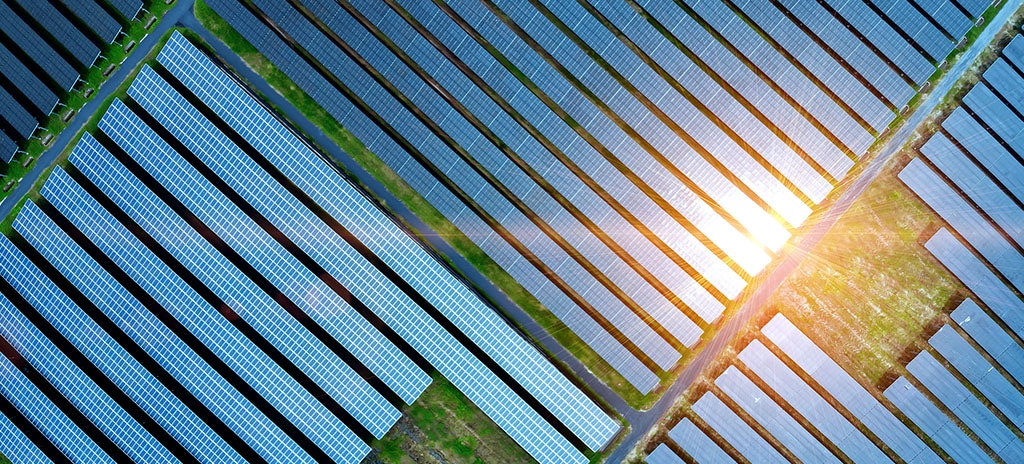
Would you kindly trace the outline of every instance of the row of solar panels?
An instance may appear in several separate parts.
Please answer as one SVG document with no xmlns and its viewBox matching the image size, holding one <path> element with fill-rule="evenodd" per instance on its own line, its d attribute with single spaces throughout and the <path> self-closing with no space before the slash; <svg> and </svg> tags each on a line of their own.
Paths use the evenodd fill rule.
<svg viewBox="0 0 1024 464">
<path fill-rule="evenodd" d="M 135 18 L 143 6 L 141 0 L 62 0 L 53 2 L 34 0 L 17 0 L 0 4 L 0 80 L 0 161 L 9 162 L 21 143 L 32 135 L 38 124 L 45 121 L 65 92 L 73 88 L 80 74 L 92 66 L 104 47 L 115 40 L 123 25 Z"/>
<path fill-rule="evenodd" d="M 753 462 L 792 460 L 837 463 L 843 456 L 857 462 L 882 462 L 895 455 L 908 462 L 930 462 L 949 457 L 954 462 L 1018 462 L 1024 459 L 1024 323 L 1024 303 L 1018 295 L 1024 288 L 1019 271 L 1024 265 L 1024 165 L 1021 158 L 1024 100 L 1024 37 L 1018 36 L 1006 47 L 977 85 L 921 149 L 922 157 L 910 161 L 898 177 L 947 223 L 924 246 L 975 294 L 984 307 L 969 298 L 960 304 L 917 356 L 906 367 L 906 371 L 882 392 L 867 391 L 779 314 L 760 331 L 764 334 L 741 351 L 736 362 L 714 381 L 715 387 L 695 403 L 690 414 L 668 432 L 672 444 L 661 444 L 648 456 L 648 463 L 682 463 L 681 454 L 697 462 L 725 462 L 740 456 Z M 923 448 L 923 436 L 931 440 L 937 447 Z M 893 414 L 898 411 L 905 418 L 899 422 Z"/>
<path fill-rule="evenodd" d="M 642 393 L 658 385 L 657 373 L 670 369 L 735 298 L 859 158 L 934 68 L 985 8 L 943 0 L 926 6 L 904 0 L 892 8 L 859 2 L 671 2 L 666 0 L 569 2 L 457 1 L 448 3 L 355 1 L 340 5 L 323 0 L 289 2 L 213 0 L 210 6 L 555 314 Z M 946 24 L 931 17 L 939 13 L 955 18 Z"/>
<path fill-rule="evenodd" d="M 370 451 L 367 441 L 382 437 L 401 416 L 399 406 L 412 403 L 429 384 L 432 371 L 445 376 L 539 462 L 586 462 L 583 451 L 603 448 L 620 426 L 467 287 L 186 39 L 176 33 L 157 57 L 165 72 L 144 67 L 129 89 L 127 101 L 116 100 L 102 118 L 96 136 L 86 134 L 72 152 L 69 169 L 56 169 L 42 189 L 43 201 L 28 204 L 14 221 L 15 240 L 0 239 L 0 346 L 6 355 L 0 398 L 0 452 L 18 462 L 36 462 L 36 456 L 92 463 L 129 458 L 138 462 L 168 462 L 188 456 L 203 461 L 360 462 Z"/>
</svg>

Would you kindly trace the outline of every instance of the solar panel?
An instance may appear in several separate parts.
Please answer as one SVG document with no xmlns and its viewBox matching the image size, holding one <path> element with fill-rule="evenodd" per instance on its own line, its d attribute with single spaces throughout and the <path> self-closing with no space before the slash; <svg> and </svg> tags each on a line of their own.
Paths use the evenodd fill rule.
<svg viewBox="0 0 1024 464">
<path fill-rule="evenodd" d="M 1013 384 L 1007 379 L 986 359 L 949 325 L 945 325 L 929 339 L 929 344 L 957 370 L 1005 416 L 1009 419 L 1011 423 L 1019 428 L 1024 424 L 1024 395 L 1017 391 Z"/>
<path fill-rule="evenodd" d="M 1019 200 L 1024 200 L 1024 166 L 1016 162 L 1006 162 L 1014 156 L 961 107 L 957 107 L 943 123 L 943 129 L 950 133 L 957 142 L 968 151 L 973 158 L 991 174 L 1008 192 Z"/>
<path fill-rule="evenodd" d="M 952 0 L 916 0 L 917 4 L 936 21 L 937 21 L 944 30 L 957 41 L 964 36 L 974 23 L 960 11 Z"/>
<path fill-rule="evenodd" d="M 670 449 L 663 444 L 659 444 L 657 448 L 648 455 L 645 461 L 650 464 L 682 464 L 685 462 L 680 458 Z"/>
<path fill-rule="evenodd" d="M 934 453 L 908 428 L 903 424 L 882 404 L 789 321 L 779 313 L 762 328 L 762 332 L 777 345 L 841 404 L 860 420 L 903 459 L 910 461 L 916 458 L 934 458 Z"/>
<path fill-rule="evenodd" d="M 175 460 L 171 453 L 116 401 L 50 340 L 17 309 L 9 308 L 0 313 L 0 335 L 54 387 L 100 430 L 123 451 L 134 460 L 143 462 L 160 461 L 169 462 Z M 52 304 L 49 293 L 57 292 L 55 288 L 42 274 L 5 236 L 0 241 L 0 249 L 3 255 L 2 277 L 33 306 L 40 307 Z M 29 206 L 19 218 L 28 217 L 34 210 Z M 106 359 L 111 363 L 117 363 L 115 359 Z"/>
<path fill-rule="evenodd" d="M 17 89 L 28 98 L 40 113 L 47 114 L 52 110 L 58 101 L 58 97 L 36 76 L 19 60 L 14 56 L 6 46 L 0 45 L 0 58 L 5 64 L 2 72 Z"/>
<path fill-rule="evenodd" d="M 116 9 L 128 20 L 133 20 L 141 10 L 143 6 L 143 2 L 140 0 L 104 0 Z"/>
<path fill-rule="evenodd" d="M 269 460 L 277 459 L 300 462 L 309 461 L 310 457 L 278 427 L 172 331 L 108 276 L 97 274 L 88 284 L 79 288 L 84 291 L 105 292 L 109 299 L 96 301 L 96 306 L 131 337 L 255 451 Z M 70 161 L 79 170 L 122 210 L 140 225 L 160 223 L 175 216 L 162 202 L 93 138 L 86 133 L 72 152 Z M 92 221 L 96 225 L 103 225 L 99 232 L 88 237 L 112 260 L 154 298 L 173 301 L 172 288 L 160 284 L 162 278 L 169 276 L 157 263 L 158 259 L 146 247 L 115 221 L 104 222 Z"/>
<path fill-rule="evenodd" d="M 0 88 L 0 116 L 5 120 L 12 125 L 17 134 L 24 138 L 31 136 L 38 124 L 34 117 L 5 89 Z"/>
<path fill-rule="evenodd" d="M 884 395 L 930 437 L 957 462 L 992 462 L 991 458 L 972 441 L 964 432 L 913 385 L 903 377 L 899 377 L 885 390 Z"/>
<path fill-rule="evenodd" d="M 64 48 L 68 50 L 75 58 L 79 62 L 85 67 L 91 66 L 98 55 L 100 51 L 97 46 L 90 41 L 65 17 L 49 3 L 44 1 L 18 0 L 19 4 L 50 34 L 56 38 Z"/>
<path fill-rule="evenodd" d="M 741 418 L 716 396 L 707 392 L 692 406 L 692 410 L 747 459 L 768 462 L 784 462 L 785 458 Z"/>
<path fill-rule="evenodd" d="M 841 462 L 798 422 L 769 396 L 734 366 L 730 366 L 714 381 L 716 385 L 753 419 L 760 424 L 798 459 L 804 462 Z"/>
<path fill-rule="evenodd" d="M 1019 383 L 1024 383 L 1024 349 L 1019 345 L 985 312 L 972 300 L 968 299 L 963 301 L 953 312 L 950 317 L 980 346 L 994 359 Z"/>
<path fill-rule="evenodd" d="M 676 443 L 688 454 L 698 462 L 705 463 L 716 463 L 735 462 L 724 450 L 702 431 L 688 418 L 683 418 L 681 421 L 668 431 L 668 437 Z"/>
<path fill-rule="evenodd" d="M 923 351 L 907 365 L 907 369 L 954 414 L 1001 458 L 1010 462 L 1014 462 L 1024 459 L 1024 444 L 989 410 L 927 351 Z"/>
<path fill-rule="evenodd" d="M 6 163 L 10 161 L 18 149 L 18 145 L 13 141 L 4 133 L 0 132 L 0 160 Z"/>
<path fill-rule="evenodd" d="M 13 462 L 48 462 L 49 458 L 38 448 L 38 446 L 27 437 L 21 428 L 17 427 L 4 413 L 0 412 L 0 437 L 2 437 L 3 443 L 0 447 L 0 454 Z"/>
<path fill-rule="evenodd" d="M 986 265 L 977 258 L 945 228 L 938 231 L 925 243 L 925 247 L 952 273 L 968 287 L 987 306 L 1007 324 L 1019 337 L 1024 333 L 1024 305 L 1003 282 L 998 279 Z"/>
<path fill-rule="evenodd" d="M 78 72 L 66 61 L 34 30 L 29 26 L 5 3 L 0 5 L 0 30 L 20 49 L 29 56 L 53 79 L 63 88 L 70 89 L 78 79 Z"/>
<path fill-rule="evenodd" d="M 242 458 L 222 438 L 218 436 L 134 358 L 51 282 L 35 270 L 26 270 L 22 276 L 27 292 L 30 288 L 32 293 L 46 295 L 35 303 L 35 308 L 98 368 L 175 439 L 196 456 L 228 462 L 242 462 Z M 52 264 L 80 288 L 89 285 L 83 276 L 100 272 L 98 264 L 91 259 L 34 204 L 30 202 L 18 213 L 19 232 Z M 50 189 L 70 181 L 63 170 L 56 170 L 45 185 Z M 59 202 L 52 194 L 46 198 Z"/>
<path fill-rule="evenodd" d="M 218 310 L 205 303 L 198 293 L 181 280 L 165 278 L 158 282 L 169 291 L 160 301 L 178 320 L 300 430 L 333 459 L 344 461 L 362 459 L 370 449 L 342 422 L 252 341 L 220 314 Z M 148 127 L 119 100 L 112 104 L 100 122 L 100 128 L 181 201 L 201 197 L 204 193 L 202 185 L 197 183 L 198 172 L 183 170 L 188 167 L 153 130 Z M 167 169 L 160 171 L 151 166 L 158 153 L 158 163 Z M 140 94 L 129 92 L 136 100 L 141 99 Z M 137 77 L 132 89 L 141 81 Z"/>
<path fill-rule="evenodd" d="M 121 25 L 104 10 L 93 0 L 61 0 L 61 3 L 65 6 L 103 40 L 109 43 L 114 41 L 121 30 Z"/>
<path fill-rule="evenodd" d="M 78 462 L 113 463 L 112 459 L 56 406 L 26 377 L 24 373 L 5 356 L 0 356 L 0 373 L 5 381 L 0 383 L 0 392 L 42 433 L 69 459 Z M 5 313 L 13 313 L 17 311 L 6 297 L 0 295 L 0 303 Z M 8 459 L 17 459 L 12 454 Z"/>
<path fill-rule="evenodd" d="M 253 108 L 256 103 L 236 88 L 204 57 L 181 38 L 178 49 L 166 48 L 160 60 L 273 163 L 415 288 L 528 389 L 559 416 L 569 418 L 564 412 L 572 405 L 574 415 L 586 410 L 591 431 L 581 435 L 590 441 L 610 438 L 617 426 L 506 325 L 491 309 L 486 306 L 351 186 L 329 168 L 265 111 L 239 111 L 232 108 Z M 463 377 L 458 359 L 442 358 L 425 332 L 415 333 L 407 322 L 389 323 L 397 331 L 416 334 L 406 340 L 431 348 L 420 351 L 434 364 L 459 375 L 445 375 L 478 403 L 489 402 L 481 407 L 505 427 L 521 427 L 507 421 L 503 408 L 521 408 L 521 401 L 511 401 L 501 388 L 482 397 L 476 379 Z M 377 279 L 348 287 L 357 294 L 369 291 L 397 292 L 394 286 L 349 251 L 347 261 L 321 262 L 340 282 L 357 277 Z M 550 428 L 520 409 L 518 421 L 524 426 L 536 427 L 529 435 L 550 434 Z M 393 293 L 389 300 L 407 305 L 400 317 L 425 317 L 406 297 Z M 340 252 L 347 248 L 343 241 L 335 238 L 322 247 Z M 383 318 L 397 321 L 397 308 L 379 307 Z M 556 439 L 544 448 L 566 451 L 563 439 Z M 230 99 L 210 97 L 212 89 L 238 96 Z M 419 330 L 437 331 L 436 325 L 423 318 Z M 473 365 L 478 363 L 467 353 L 461 362 Z M 192 55 L 190 59 L 168 57 L 172 53 Z M 528 442 L 523 446 L 538 452 L 537 444 Z M 496 411 L 495 400 L 509 402 Z M 514 437 L 524 438 L 521 429 L 512 431 Z M 206 73 L 195 73 L 196 66 L 205 66 Z M 302 156 L 305 162 L 294 163 L 296 153 Z M 220 161 L 208 158 L 212 168 Z M 351 267 L 345 272 L 338 267 L 343 264 Z M 193 70 L 183 74 L 181 65 Z M 282 207 L 277 203 L 260 207 Z M 310 219 L 307 225 L 316 226 L 317 222 Z M 379 296 L 364 301 L 381 301 Z M 280 190 L 279 185 L 264 193 Z M 274 147 L 289 146 L 290 151 Z"/>
<path fill-rule="evenodd" d="M 988 87 L 984 85 L 976 85 L 963 99 L 963 105 L 974 111 L 980 121 L 984 122 L 994 134 L 1001 138 L 1007 145 L 1011 149 L 1019 155 L 1024 152 L 1024 139 L 1021 135 L 1024 130 L 1024 122 L 1012 110 L 999 100 L 997 95 Z"/>
<path fill-rule="evenodd" d="M 863 2 L 850 2 L 835 0 L 827 0 L 837 13 L 843 16 L 849 24 L 856 28 L 871 45 L 880 51 L 916 83 L 922 83 L 931 75 L 935 68 L 927 59 L 918 52 L 889 25 Z"/>
</svg>

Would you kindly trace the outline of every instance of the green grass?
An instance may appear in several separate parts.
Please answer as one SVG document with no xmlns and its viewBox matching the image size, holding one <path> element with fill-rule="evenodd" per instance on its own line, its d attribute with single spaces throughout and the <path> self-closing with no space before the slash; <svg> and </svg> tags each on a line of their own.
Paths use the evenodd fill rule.
<svg viewBox="0 0 1024 464">
<path fill-rule="evenodd" d="M 650 407 L 659 395 L 657 391 L 647 395 L 641 394 L 545 307 L 389 167 L 343 127 L 339 123 L 214 12 L 202 0 L 196 0 L 195 15 L 205 27 L 227 45 L 274 88 L 338 145 L 431 229 L 445 240 L 474 267 L 492 282 L 516 304 L 523 309 L 561 345 L 578 359 L 600 379 L 634 408 L 641 409 Z M 672 376 L 664 373 L 662 387 L 670 385 Z"/>
<path fill-rule="evenodd" d="M 135 41 L 136 47 L 131 52 L 137 51 L 137 44 L 150 32 L 145 27 L 146 21 L 151 17 L 161 18 L 173 5 L 168 5 L 160 0 L 145 1 L 145 7 L 150 13 L 143 13 L 123 29 L 124 35 L 120 36 L 120 41 L 111 44 L 100 53 L 102 57 L 80 77 L 83 82 L 78 83 L 74 89 L 61 96 L 60 101 L 64 106 L 52 115 L 37 128 L 38 139 L 31 139 L 21 146 L 25 152 L 17 155 L 6 168 L 6 173 L 0 180 L 0 187 L 6 185 L 8 181 L 23 178 L 33 169 L 38 157 L 50 147 L 43 146 L 40 140 L 47 132 L 55 137 L 82 115 L 76 114 L 87 103 L 95 97 L 95 92 L 89 97 L 85 97 L 85 90 L 90 88 L 96 90 L 108 79 L 102 73 L 112 64 L 118 67 L 129 54 L 124 51 L 124 47 L 131 41 Z M 61 118 L 68 110 L 68 107 L 77 112 L 66 124 Z M 8 192 L 0 192 L 0 199 L 6 198 L 14 190 L 13 186 Z M 29 157 L 34 161 L 23 167 L 23 162 Z M 152 27 L 153 29 L 159 23 L 159 19 Z M 0 230 L 5 226 L 0 225 Z"/>
<path fill-rule="evenodd" d="M 404 408 L 402 420 L 382 438 L 371 443 L 381 461 L 388 463 L 403 463 L 420 462 L 424 458 L 439 452 L 449 463 L 510 462 L 532 462 L 530 456 L 521 448 L 455 387 L 440 375 L 435 375 L 432 383 L 414 403 Z"/>
</svg>

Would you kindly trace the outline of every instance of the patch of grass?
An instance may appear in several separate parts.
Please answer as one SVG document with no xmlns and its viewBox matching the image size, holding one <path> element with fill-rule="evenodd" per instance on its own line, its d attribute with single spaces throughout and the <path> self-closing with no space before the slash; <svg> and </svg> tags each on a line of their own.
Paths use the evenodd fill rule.
<svg viewBox="0 0 1024 464">
<path fill-rule="evenodd" d="M 68 110 L 80 111 L 83 106 L 94 98 L 100 87 L 108 78 L 102 74 L 110 65 L 119 66 L 133 52 L 137 51 L 137 47 L 126 53 L 124 49 L 132 40 L 137 44 L 150 32 L 145 27 L 146 22 L 153 17 L 159 18 L 151 27 L 155 28 L 165 13 L 172 8 L 174 4 L 169 5 L 162 1 L 154 0 L 145 2 L 145 7 L 150 13 L 141 12 L 138 18 L 123 28 L 124 36 L 104 49 L 96 63 L 80 76 L 81 81 L 71 90 L 60 97 L 61 107 L 45 121 L 41 123 L 36 133 L 39 138 L 31 139 L 21 145 L 25 153 L 20 153 L 13 158 L 0 181 L 0 186 L 6 185 L 9 180 L 21 181 L 34 167 L 36 161 L 49 147 L 43 146 L 40 139 L 46 134 L 52 134 L 54 139 L 81 115 L 77 114 L 66 123 L 61 119 Z M 0 192 L 0 199 L 6 198 L 14 189 L 7 192 Z M 94 89 L 94 93 L 87 98 L 85 94 L 86 89 Z M 23 167 L 23 162 L 31 157 L 32 162 Z M 104 111 L 107 105 L 103 105 Z"/>
<path fill-rule="evenodd" d="M 863 376 L 873 384 L 877 384 L 889 370 L 898 366 L 901 354 L 915 343 L 934 319 L 940 316 L 950 298 L 963 286 L 939 264 L 921 244 L 940 226 L 940 220 L 895 177 L 895 170 L 890 170 L 879 177 L 851 207 L 777 291 L 770 304 L 790 319 L 849 371 Z"/>
<path fill-rule="evenodd" d="M 657 392 L 644 395 L 637 390 L 542 304 L 397 174 L 349 132 L 325 110 L 268 60 L 201 0 L 195 2 L 195 14 L 201 23 L 245 61 L 248 66 L 259 74 L 278 92 L 324 132 L 328 137 L 348 154 L 431 229 L 445 240 L 475 268 L 492 282 L 517 305 L 524 310 L 562 346 L 585 365 L 590 371 L 634 408 L 643 409 L 650 407 L 659 396 Z M 671 375 L 664 374 L 662 385 L 666 386 L 671 383 Z"/>
<path fill-rule="evenodd" d="M 381 439 L 371 443 L 378 460 L 387 463 L 437 462 L 442 460 L 453 463 L 500 462 L 532 462 L 531 457 L 510 438 L 454 386 L 440 375 L 435 375 L 432 383 L 413 404 L 404 408 L 402 419 Z"/>
</svg>

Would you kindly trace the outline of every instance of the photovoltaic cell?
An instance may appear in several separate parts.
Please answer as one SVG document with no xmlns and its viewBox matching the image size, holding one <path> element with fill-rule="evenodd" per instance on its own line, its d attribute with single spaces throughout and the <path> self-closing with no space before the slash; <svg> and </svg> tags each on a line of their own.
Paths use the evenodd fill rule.
<svg viewBox="0 0 1024 464">
<path fill-rule="evenodd" d="M 730 366 L 715 380 L 715 384 L 750 416 L 763 427 L 800 460 L 804 462 L 841 462 L 835 456 L 769 396 L 734 366 Z"/>
<path fill-rule="evenodd" d="M 24 432 L 13 423 L 6 415 L 0 412 L 0 448 L 0 453 L 5 457 L 12 462 L 30 462 L 41 463 L 52 462 L 37 446 L 37 445 L 25 436 Z"/>
<path fill-rule="evenodd" d="M 175 439 L 197 457 L 227 462 L 241 462 L 242 458 L 151 374 L 147 371 L 62 292 L 36 270 L 26 270 L 21 277 L 25 282 L 26 290 L 36 294 L 43 294 L 46 298 L 37 298 L 34 304 L 37 310 L 98 368 Z M 18 231 L 52 264 L 78 287 L 87 286 L 82 277 L 97 271 L 98 265 L 91 259 L 33 203 L 27 203 L 18 216 Z M 69 179 L 63 170 L 56 170 L 45 185 L 51 190 Z M 64 203 L 51 194 L 52 201 Z"/>
<path fill-rule="evenodd" d="M 907 365 L 907 369 L 953 413 L 1000 457 L 1008 462 L 1017 462 L 1024 459 L 1024 444 L 989 410 L 927 351 L 923 351 Z"/>
<path fill-rule="evenodd" d="M 60 43 L 67 50 L 85 67 L 91 66 L 99 54 L 99 49 L 80 32 L 74 25 L 48 2 L 44 1 L 24 0 L 16 0 L 47 32 L 55 37 Z"/>
<path fill-rule="evenodd" d="M 1007 192 L 1020 200 L 1024 200 L 1024 166 L 1017 162 L 1009 162 L 1014 156 L 985 129 L 961 107 L 957 107 L 943 123 L 943 128 L 950 133 L 957 142 L 966 149 L 975 160 L 990 173 L 993 178 L 998 181 Z M 938 133 L 933 138 L 938 137 Z"/>
<path fill-rule="evenodd" d="M 664 444 L 659 444 L 647 457 L 645 461 L 649 464 L 684 464 L 683 460 Z"/>
<path fill-rule="evenodd" d="M 53 79 L 63 88 L 70 89 L 78 79 L 78 72 L 67 62 L 34 30 L 27 24 L 5 3 L 0 5 L 0 30 L 20 49 L 29 56 Z"/>
<path fill-rule="evenodd" d="M 112 459 L 56 406 L 5 356 L 0 356 L 0 375 L 4 380 L 0 385 L 0 392 L 41 432 L 69 459 L 75 462 L 106 463 L 114 463 Z M 0 295 L 0 310 L 10 314 L 18 311 L 5 296 Z M 14 456 L 8 457 L 12 459 L 18 459 Z"/>
<path fill-rule="evenodd" d="M 104 10 L 93 0 L 61 0 L 61 3 L 68 8 L 94 32 L 103 40 L 109 43 L 113 42 L 117 37 L 121 30 L 121 25 Z"/>
<path fill-rule="evenodd" d="M 134 19 L 143 6 L 142 0 L 105 0 L 111 5 L 115 7 L 126 19 L 130 20 Z"/>
<path fill-rule="evenodd" d="M 290 421 L 334 460 L 359 460 L 369 452 L 369 448 L 345 425 L 252 341 L 246 337 L 214 308 L 204 302 L 197 292 L 180 279 L 165 278 L 162 284 L 172 291 L 173 299 L 161 300 L 161 304 L 227 364 L 259 392 Z M 194 170 L 187 170 L 183 160 L 161 139 L 118 100 L 113 103 L 100 122 L 100 128 L 181 201 L 200 197 L 205 194 Z M 164 171 L 154 169 L 154 158 L 158 159 Z M 172 166 L 178 170 L 170 172 Z"/>
<path fill-rule="evenodd" d="M 1008 372 L 1019 384 L 1024 384 L 1024 348 L 1018 344 L 984 311 L 973 301 L 973 300 L 967 299 L 954 310 L 950 317 L 980 346 Z"/>
<path fill-rule="evenodd" d="M 782 455 L 715 395 L 706 393 L 693 405 L 692 410 L 747 459 L 768 462 L 784 462 L 785 460 Z"/>
<path fill-rule="evenodd" d="M 311 458 L 293 441 L 177 336 L 107 274 L 97 272 L 79 289 L 107 295 L 106 299 L 93 300 L 97 306 L 180 382 L 255 450 L 268 460 L 310 462 Z M 173 212 L 92 137 L 87 133 L 74 148 L 70 161 L 138 224 L 172 224 Z M 117 222 L 111 220 L 89 237 L 99 248 L 146 291 L 157 300 L 174 301 L 173 288 L 162 284 L 169 271 L 158 265 L 159 259 Z M 93 219 L 92 224 L 102 224 Z"/>
<path fill-rule="evenodd" d="M 19 60 L 14 56 L 6 46 L 0 45 L 0 60 L 5 64 L 2 70 L 3 74 L 31 101 L 38 111 L 44 114 L 48 114 L 56 104 L 58 100 L 57 96 Z"/>
<path fill-rule="evenodd" d="M 961 39 L 974 23 L 958 9 L 953 0 L 916 0 L 916 3 L 928 14 L 939 23 L 942 28 L 957 41 Z"/>
<path fill-rule="evenodd" d="M 938 231 L 925 243 L 925 247 L 987 306 L 998 316 L 1019 336 L 1024 336 L 1024 303 L 977 258 L 945 228 Z"/>
<path fill-rule="evenodd" d="M 909 461 L 920 458 L 934 461 L 938 458 L 913 432 L 902 423 L 882 404 L 789 321 L 779 313 L 762 328 L 762 332 L 777 345 L 839 402 L 870 429 L 902 458 Z"/>
<path fill-rule="evenodd" d="M 238 111 L 242 108 L 256 109 L 257 103 L 235 86 L 181 37 L 178 47 L 165 48 L 161 61 L 284 173 L 405 279 L 486 351 L 558 416 L 565 417 L 570 427 L 583 430 L 580 436 L 596 443 L 602 436 L 609 438 L 618 427 L 534 350 L 530 347 L 474 295 L 356 190 L 339 176 L 264 110 Z M 577 415 L 583 411 L 594 421 L 585 423 L 591 430 L 582 429 L 584 422 L 574 423 L 567 413 L 570 406 Z M 374 287 L 385 291 L 393 286 L 379 279 L 376 285 L 351 285 L 353 292 L 369 291 Z M 438 358 L 440 354 L 432 349 L 422 353 L 438 367 L 450 362 Z M 373 275 L 377 272 L 356 271 L 352 269 L 367 269 L 361 260 L 351 259 L 352 274 Z M 447 376 L 464 391 L 473 384 L 473 379 Z M 212 98 L 214 88 L 235 98 Z M 538 377 L 530 378 L 528 374 L 544 373 L 543 389 Z M 479 398 L 480 391 L 472 387 L 467 396 Z M 542 447 L 554 451 L 560 445 L 555 441 Z M 526 442 L 527 449 L 538 451 L 537 444 Z M 494 405 L 481 405 L 484 410 L 494 412 Z M 296 153 L 306 162 L 294 163 Z M 206 69 L 202 74 L 194 72 L 199 65 Z M 187 75 L 181 71 L 185 67 L 192 70 Z M 499 416 L 496 421 L 502 426 L 504 419 Z M 334 271 L 334 275 L 340 279 L 343 273 Z M 481 329 L 479 324 L 486 324 L 489 329 Z M 333 266 L 326 266 L 329 271 L 338 269 Z M 423 344 L 429 340 L 411 341 Z M 363 300 L 377 301 L 380 297 Z M 333 240 L 340 248 L 341 241 Z"/>
<path fill-rule="evenodd" d="M 884 391 L 884 396 L 905 414 L 957 462 L 992 462 L 991 458 L 954 423 L 912 384 L 905 377 L 900 377 Z"/>
<path fill-rule="evenodd" d="M 177 461 L 165 447 L 161 444 L 69 358 L 18 310 L 12 308 L 0 314 L 0 334 L 49 382 L 86 417 L 132 459 L 143 462 L 159 461 L 170 462 Z M 47 282 L 41 272 L 4 236 L 0 241 L 0 249 L 3 259 L 2 277 L 35 307 L 50 304 L 43 294 L 38 291 L 37 286 L 40 282 Z"/>
<path fill-rule="evenodd" d="M 688 418 L 683 418 L 678 424 L 668 431 L 668 437 L 680 446 L 688 454 L 695 460 L 700 463 L 720 463 L 735 462 L 724 450 L 702 431 Z"/>
</svg>

